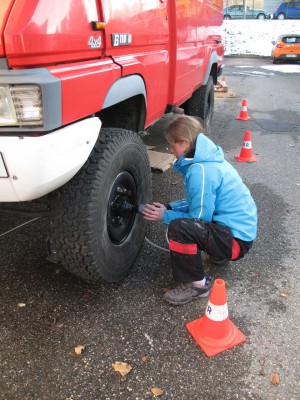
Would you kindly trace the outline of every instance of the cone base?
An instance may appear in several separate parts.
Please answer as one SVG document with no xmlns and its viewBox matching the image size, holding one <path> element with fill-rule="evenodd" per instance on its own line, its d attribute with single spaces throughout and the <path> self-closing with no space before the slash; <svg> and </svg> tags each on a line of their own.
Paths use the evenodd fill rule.
<svg viewBox="0 0 300 400">
<path fill-rule="evenodd" d="M 235 155 L 236 160 L 239 162 L 257 162 L 257 159 L 253 156 L 246 158 L 242 157 L 239 155 Z"/>
<path fill-rule="evenodd" d="M 229 319 L 229 332 L 225 338 L 219 339 L 215 339 L 208 336 L 204 334 L 203 329 L 204 316 L 200 318 L 186 324 L 186 327 L 194 339 L 202 349 L 208 357 L 211 357 L 246 341 L 246 337 Z"/>
<path fill-rule="evenodd" d="M 253 118 L 249 116 L 243 117 L 239 116 L 234 119 L 239 120 L 247 121 Z"/>
</svg>

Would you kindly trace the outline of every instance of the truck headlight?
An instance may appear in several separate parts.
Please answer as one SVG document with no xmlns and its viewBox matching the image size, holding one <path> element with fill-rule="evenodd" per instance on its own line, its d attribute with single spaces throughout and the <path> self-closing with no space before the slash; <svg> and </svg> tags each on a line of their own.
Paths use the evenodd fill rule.
<svg viewBox="0 0 300 400">
<path fill-rule="evenodd" d="M 18 123 L 15 111 L 10 92 L 8 86 L 1 86 L 0 89 L 0 126 L 15 125 L 19 124 Z"/>
<path fill-rule="evenodd" d="M 36 126 L 43 126 L 43 113 L 41 89 L 38 85 L 18 85 L 10 86 L 0 86 L 0 126 L 29 126 L 27 125 Z"/>
</svg>

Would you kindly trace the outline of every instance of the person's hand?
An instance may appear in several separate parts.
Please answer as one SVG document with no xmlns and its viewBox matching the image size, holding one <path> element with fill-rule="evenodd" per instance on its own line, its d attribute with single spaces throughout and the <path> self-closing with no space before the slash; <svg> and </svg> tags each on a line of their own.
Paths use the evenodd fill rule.
<svg viewBox="0 0 300 400">
<path fill-rule="evenodd" d="M 162 204 L 157 202 L 152 203 L 154 204 L 145 204 L 144 209 L 143 207 L 142 213 L 145 219 L 151 221 L 156 221 L 154 220 L 160 221 L 162 220 L 164 212 L 166 209 L 165 205 Z"/>
</svg>

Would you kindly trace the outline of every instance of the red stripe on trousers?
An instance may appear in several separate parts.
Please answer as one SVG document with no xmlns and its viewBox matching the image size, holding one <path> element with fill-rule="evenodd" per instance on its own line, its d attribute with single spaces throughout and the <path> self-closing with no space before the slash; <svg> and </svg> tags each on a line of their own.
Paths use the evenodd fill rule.
<svg viewBox="0 0 300 400">
<path fill-rule="evenodd" d="M 197 254 L 197 244 L 187 244 L 181 243 L 171 240 L 170 239 L 169 245 L 169 249 L 172 251 L 178 252 L 179 253 L 193 255 L 193 254 Z"/>
<path fill-rule="evenodd" d="M 238 257 L 240 253 L 240 246 L 238 242 L 233 238 L 232 245 L 232 253 L 231 260 L 235 260 L 234 259 L 238 258 Z"/>
</svg>

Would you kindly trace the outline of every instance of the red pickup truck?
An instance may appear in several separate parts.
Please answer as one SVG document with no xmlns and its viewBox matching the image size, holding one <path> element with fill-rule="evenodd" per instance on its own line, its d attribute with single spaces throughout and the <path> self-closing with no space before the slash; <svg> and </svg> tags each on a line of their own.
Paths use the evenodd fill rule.
<svg viewBox="0 0 300 400">
<path fill-rule="evenodd" d="M 221 71 L 224 50 L 221 40 L 221 26 L 223 18 L 223 3 L 219 0 L 1 0 L 0 9 L 0 202 L 22 202 L 45 198 L 49 206 L 50 224 L 49 248 L 51 258 L 59 262 L 71 272 L 87 280 L 117 281 L 123 277 L 137 256 L 144 239 L 145 225 L 142 217 L 135 212 L 138 204 L 147 202 L 151 195 L 151 175 L 146 149 L 139 134 L 165 114 L 180 106 L 188 114 L 202 117 L 208 130 L 210 126 L 214 101 L 214 86 Z"/>
</svg>

